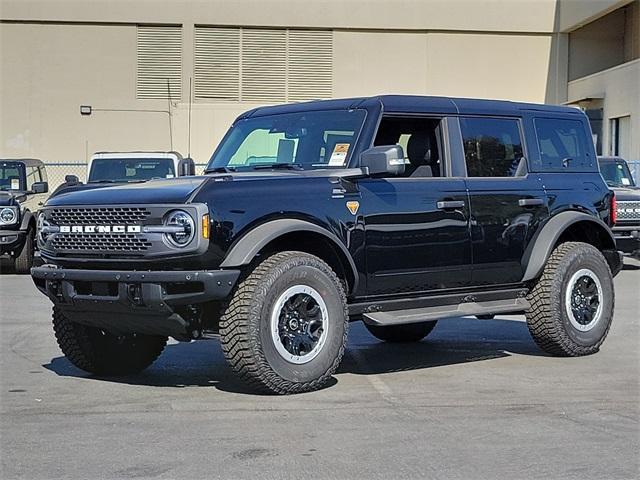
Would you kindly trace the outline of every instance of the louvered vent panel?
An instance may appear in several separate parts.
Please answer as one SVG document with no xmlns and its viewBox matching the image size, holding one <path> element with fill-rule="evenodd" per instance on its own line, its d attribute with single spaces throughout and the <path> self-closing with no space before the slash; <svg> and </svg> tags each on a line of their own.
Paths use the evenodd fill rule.
<svg viewBox="0 0 640 480">
<path fill-rule="evenodd" d="M 147 99 L 168 99 L 170 89 L 172 99 L 177 100 L 181 99 L 182 37 L 181 27 L 161 26 L 137 26 L 137 97 Z"/>
<path fill-rule="evenodd" d="M 287 31 L 282 29 L 278 30 L 262 29 L 243 29 L 242 36 L 242 64 L 241 95 L 242 101 L 253 102 L 282 102 L 286 100 L 286 69 L 287 65 L 286 56 Z"/>
<path fill-rule="evenodd" d="M 332 97 L 332 81 L 333 33 L 329 31 L 319 31 L 289 30 L 288 55 L 288 101 L 299 101 L 328 98 Z"/>
<path fill-rule="evenodd" d="M 240 100 L 240 28 L 235 28 L 195 27 L 195 79 L 194 83 L 195 97 L 201 99 L 206 99 L 236 101 Z"/>
</svg>

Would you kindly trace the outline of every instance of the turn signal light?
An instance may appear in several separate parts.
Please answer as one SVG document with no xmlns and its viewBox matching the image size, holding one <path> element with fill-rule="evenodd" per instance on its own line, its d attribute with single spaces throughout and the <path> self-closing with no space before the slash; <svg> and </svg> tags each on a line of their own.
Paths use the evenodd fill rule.
<svg viewBox="0 0 640 480">
<path fill-rule="evenodd" d="M 210 233 L 210 229 L 209 216 L 210 215 L 206 214 L 202 216 L 202 234 L 203 238 L 208 239 L 209 239 Z"/>
</svg>

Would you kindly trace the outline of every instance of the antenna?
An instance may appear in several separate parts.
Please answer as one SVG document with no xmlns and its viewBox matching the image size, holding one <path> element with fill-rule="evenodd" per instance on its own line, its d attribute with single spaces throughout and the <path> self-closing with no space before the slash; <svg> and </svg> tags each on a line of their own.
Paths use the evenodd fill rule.
<svg viewBox="0 0 640 480">
<path fill-rule="evenodd" d="M 168 78 L 167 77 L 167 81 L 168 103 L 168 108 L 169 122 L 170 144 L 170 149 L 172 152 L 173 148 L 172 127 L 172 121 L 171 106 L 172 100 L 171 95 L 170 82 Z"/>
<path fill-rule="evenodd" d="M 192 77 L 189 77 L 189 100 L 188 123 L 188 150 L 187 157 L 191 158 L 190 152 L 191 134 L 191 127 L 192 105 L 192 92 L 193 94 L 192 85 Z"/>
</svg>

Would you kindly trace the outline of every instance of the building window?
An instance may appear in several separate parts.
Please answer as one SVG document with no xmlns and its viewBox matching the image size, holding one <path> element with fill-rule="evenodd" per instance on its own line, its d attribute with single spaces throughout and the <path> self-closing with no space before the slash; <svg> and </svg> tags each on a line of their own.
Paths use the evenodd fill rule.
<svg viewBox="0 0 640 480">
<path fill-rule="evenodd" d="M 232 28 L 197 26 L 195 30 L 195 75 L 194 90 L 196 99 L 214 101 L 240 101 L 258 103 L 308 100 L 330 98 L 332 93 L 333 35 L 331 31 L 251 28 Z"/>
<path fill-rule="evenodd" d="M 182 53 L 182 28 L 175 26 L 137 26 L 137 71 L 136 94 L 138 99 L 166 99 L 181 100 Z"/>
<path fill-rule="evenodd" d="M 610 120 L 610 151 L 611 155 L 628 159 L 630 153 L 631 117 L 629 116 L 623 116 L 625 117 L 614 118 Z"/>
</svg>

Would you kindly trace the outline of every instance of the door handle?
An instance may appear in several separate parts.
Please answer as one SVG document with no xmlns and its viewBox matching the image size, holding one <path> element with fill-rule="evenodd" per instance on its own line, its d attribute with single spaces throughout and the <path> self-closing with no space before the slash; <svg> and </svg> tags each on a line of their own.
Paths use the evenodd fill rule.
<svg viewBox="0 0 640 480">
<path fill-rule="evenodd" d="M 537 198 L 530 198 L 526 199 L 519 199 L 518 202 L 519 206 L 523 207 L 540 206 L 544 204 L 544 203 L 543 199 Z"/>
<path fill-rule="evenodd" d="M 438 201 L 437 204 L 437 208 L 442 210 L 457 209 L 464 208 L 465 204 L 465 202 L 460 200 L 455 200 L 457 201 Z"/>
</svg>

